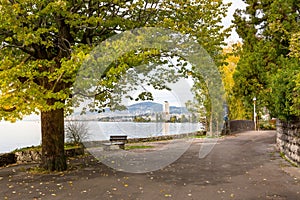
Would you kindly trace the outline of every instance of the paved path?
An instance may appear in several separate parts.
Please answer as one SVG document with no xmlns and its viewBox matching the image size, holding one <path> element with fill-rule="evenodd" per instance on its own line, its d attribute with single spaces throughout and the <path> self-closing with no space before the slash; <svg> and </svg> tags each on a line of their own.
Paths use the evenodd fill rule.
<svg viewBox="0 0 300 200">
<path fill-rule="evenodd" d="M 188 151 L 174 163 L 158 171 L 141 174 L 135 174 L 115 171 L 96 161 L 91 157 L 77 158 L 69 161 L 73 168 L 67 172 L 54 174 L 34 174 L 26 172 L 26 169 L 32 165 L 13 166 L 0 169 L 0 199 L 94 199 L 133 200 L 137 199 L 148 200 L 172 199 L 177 200 L 193 199 L 197 200 L 236 199 L 246 200 L 267 199 L 286 199 L 295 200 L 300 199 L 300 169 L 293 167 L 279 156 L 275 149 L 275 131 L 266 131 L 264 132 L 247 132 L 220 139 L 210 154 L 203 159 L 199 159 L 199 150 L 202 144 L 203 139 L 195 139 Z"/>
</svg>

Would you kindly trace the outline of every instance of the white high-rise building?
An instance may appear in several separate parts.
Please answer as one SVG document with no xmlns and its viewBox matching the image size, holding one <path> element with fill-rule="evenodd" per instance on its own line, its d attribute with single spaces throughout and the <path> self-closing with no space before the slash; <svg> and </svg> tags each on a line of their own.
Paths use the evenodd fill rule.
<svg viewBox="0 0 300 200">
<path fill-rule="evenodd" d="M 165 101 L 164 108 L 164 120 L 166 121 L 170 120 L 170 109 L 168 101 Z"/>
</svg>

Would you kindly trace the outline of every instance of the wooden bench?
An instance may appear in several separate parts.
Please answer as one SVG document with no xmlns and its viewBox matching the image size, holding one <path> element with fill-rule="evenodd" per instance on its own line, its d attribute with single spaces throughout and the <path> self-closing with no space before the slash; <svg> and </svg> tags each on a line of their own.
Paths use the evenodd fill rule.
<svg viewBox="0 0 300 200">
<path fill-rule="evenodd" d="M 109 143 L 104 143 L 104 145 L 109 146 L 114 145 L 118 145 L 120 149 L 125 149 L 125 143 L 127 143 L 127 136 L 125 135 L 111 135 L 109 141 L 111 142 Z"/>
</svg>

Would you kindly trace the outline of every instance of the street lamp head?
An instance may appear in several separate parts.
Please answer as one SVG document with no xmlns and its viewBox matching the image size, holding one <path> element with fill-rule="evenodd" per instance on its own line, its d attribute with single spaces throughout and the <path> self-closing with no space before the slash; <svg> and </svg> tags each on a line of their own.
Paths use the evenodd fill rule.
<svg viewBox="0 0 300 200">
<path fill-rule="evenodd" d="M 256 101 L 256 97 L 255 98 L 254 96 L 253 101 Z"/>
</svg>

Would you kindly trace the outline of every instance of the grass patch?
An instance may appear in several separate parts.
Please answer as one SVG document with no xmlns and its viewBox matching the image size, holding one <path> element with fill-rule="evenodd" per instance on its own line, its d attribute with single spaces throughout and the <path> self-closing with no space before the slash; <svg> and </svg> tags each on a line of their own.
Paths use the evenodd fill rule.
<svg viewBox="0 0 300 200">
<path fill-rule="evenodd" d="M 205 135 L 195 135 L 191 136 L 191 138 L 207 138 L 207 136 Z"/>
<path fill-rule="evenodd" d="M 20 148 L 18 148 L 11 152 L 14 153 L 24 151 L 40 151 L 42 148 L 40 144 L 39 146 L 35 146 Z"/>
<path fill-rule="evenodd" d="M 21 148 L 18 148 L 12 151 L 12 153 L 14 153 L 24 151 L 41 151 L 42 149 L 41 145 L 37 145 L 39 146 L 33 146 Z M 79 144 L 66 143 L 65 142 L 64 147 L 65 150 L 78 148 L 83 147 Z"/>
<path fill-rule="evenodd" d="M 126 147 L 125 145 L 125 150 L 142 149 L 145 149 L 154 148 L 154 146 L 146 145 L 127 145 Z"/>
<path fill-rule="evenodd" d="M 280 157 L 287 161 L 289 163 L 294 167 L 300 168 L 299 167 L 296 163 L 291 160 L 282 152 L 280 152 Z"/>
<path fill-rule="evenodd" d="M 27 169 L 27 173 L 37 175 L 47 175 L 45 174 L 54 175 L 62 175 L 68 171 L 70 169 L 68 168 L 67 170 L 63 171 L 53 171 L 47 170 L 39 166 L 35 166 L 33 167 L 29 167 L 31 168 Z"/>
<path fill-rule="evenodd" d="M 64 147 L 65 150 L 74 149 L 83 147 L 80 145 L 78 145 L 66 144 Z"/>
<path fill-rule="evenodd" d="M 31 174 L 50 174 L 51 172 L 49 170 L 45 170 L 45 169 L 38 166 L 34 166 L 36 167 L 32 167 L 28 169 L 28 172 Z"/>
<path fill-rule="evenodd" d="M 205 139 L 213 139 L 220 138 L 224 138 L 224 136 L 214 136 L 200 135 L 195 135 L 190 137 L 190 138 L 194 138 L 198 139 L 196 138 Z"/>
</svg>

